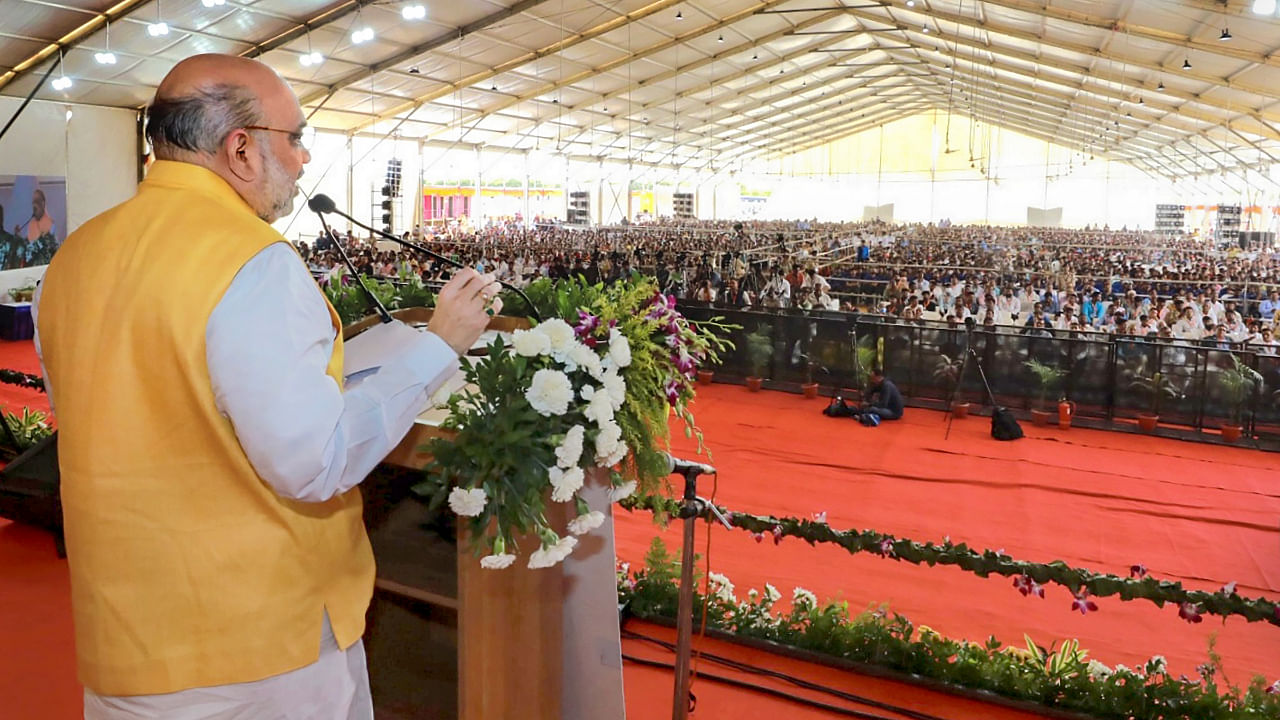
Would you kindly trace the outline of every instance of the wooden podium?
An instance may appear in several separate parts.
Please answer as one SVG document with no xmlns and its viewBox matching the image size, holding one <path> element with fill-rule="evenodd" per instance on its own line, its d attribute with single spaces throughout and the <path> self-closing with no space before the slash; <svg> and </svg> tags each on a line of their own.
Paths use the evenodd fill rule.
<svg viewBox="0 0 1280 720">
<path fill-rule="evenodd" d="M 503 570 L 484 570 L 466 542 L 450 543 L 423 525 L 432 522 L 423 503 L 406 491 L 420 476 L 416 473 L 383 473 L 394 478 L 365 486 L 366 518 L 378 565 L 374 606 L 367 636 L 375 704 L 379 703 L 379 686 L 422 684 L 435 689 L 435 701 L 425 695 L 378 708 L 379 719 L 450 717 L 439 710 L 453 705 L 438 695 L 447 691 L 449 668 L 448 616 L 456 613 L 456 717 L 465 720 L 622 720 L 624 712 L 612 516 L 606 475 L 589 472 L 582 495 L 592 509 L 604 511 L 608 520 L 602 527 L 580 538 L 577 549 L 562 565 L 533 571 L 524 566 L 538 541 L 522 541 L 517 563 Z M 427 410 L 384 462 L 384 469 L 421 470 L 431 458 L 423 449 L 429 440 L 448 435 L 439 428 L 447 413 L 444 409 Z M 385 601 L 415 603 L 420 621 L 445 626 L 427 635 L 441 640 L 427 656 L 401 652 L 399 632 L 414 621 L 401 612 L 398 627 L 379 619 L 379 606 Z M 550 503 L 547 516 L 554 527 L 563 529 L 572 512 L 572 503 Z M 393 314 L 409 325 L 425 325 L 432 311 L 413 307 Z M 529 326 L 525 320 L 496 316 L 489 328 L 502 333 Z M 350 338 L 378 321 L 368 318 L 345 328 L 344 337 Z"/>
</svg>

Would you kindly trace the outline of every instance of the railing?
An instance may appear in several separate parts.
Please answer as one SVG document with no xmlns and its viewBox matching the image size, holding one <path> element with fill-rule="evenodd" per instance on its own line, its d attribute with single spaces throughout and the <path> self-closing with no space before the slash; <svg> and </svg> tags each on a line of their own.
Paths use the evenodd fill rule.
<svg viewBox="0 0 1280 720">
<path fill-rule="evenodd" d="M 911 405 L 940 408 L 950 399 L 951 389 L 941 365 L 964 358 L 966 343 L 972 343 L 998 404 L 1020 411 L 1032 410 L 1042 394 L 1026 361 L 1035 360 L 1063 371 L 1062 384 L 1047 391 L 1046 401 L 1053 407 L 1061 394 L 1078 404 L 1077 416 L 1087 425 L 1129 428 L 1129 420 L 1149 411 L 1149 396 L 1134 386 L 1134 380 L 1160 371 L 1174 389 L 1174 397 L 1163 397 L 1160 408 L 1161 435 L 1200 436 L 1204 430 L 1216 430 L 1229 420 L 1233 409 L 1222 377 L 1234 366 L 1231 355 L 1258 372 L 1263 380 L 1247 400 L 1241 417 L 1247 435 L 1256 434 L 1261 445 L 1280 450 L 1280 357 L 1249 351 L 1229 351 L 1182 342 L 1101 336 L 1090 333 L 1044 337 L 1018 333 L 1008 329 L 967 331 L 932 322 L 906 322 L 883 316 L 827 311 L 769 312 L 735 309 L 687 301 L 681 303 L 681 311 L 694 321 L 716 316 L 743 327 L 732 336 L 735 347 L 716 371 L 718 378 L 734 380 L 750 375 L 747 334 L 761 330 L 768 334 L 771 351 L 763 374 L 767 387 L 793 391 L 810 378 L 808 358 L 813 360 L 812 380 L 828 391 L 856 387 L 859 368 L 853 343 L 861 341 L 879 349 L 886 374 L 899 386 Z M 959 399 L 986 405 L 986 392 L 972 360 L 960 380 Z"/>
</svg>

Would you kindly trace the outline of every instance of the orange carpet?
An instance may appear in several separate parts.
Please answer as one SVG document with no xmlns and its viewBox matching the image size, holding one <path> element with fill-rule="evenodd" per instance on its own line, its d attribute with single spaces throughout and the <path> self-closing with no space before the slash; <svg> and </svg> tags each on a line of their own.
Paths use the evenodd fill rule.
<svg viewBox="0 0 1280 720">
<path fill-rule="evenodd" d="M 980 548 L 1001 548 L 1019 559 L 1053 560 L 1124 574 L 1131 564 L 1143 563 L 1158 577 L 1180 580 L 1189 587 L 1214 589 L 1235 580 L 1242 594 L 1280 597 L 1280 482 L 1276 480 L 1280 456 L 1256 451 L 1097 431 L 1026 428 L 1029 438 L 1011 444 L 991 441 L 985 418 L 956 421 L 949 440 L 944 440 L 945 415 L 910 409 L 905 420 L 872 428 L 818 414 L 824 403 L 781 393 L 750 394 L 740 387 L 717 385 L 704 390 L 695 409 L 721 472 L 715 501 L 745 511 L 803 516 L 825 510 L 834 527 L 873 528 L 920 540 L 950 538 Z M 882 603 L 948 636 L 980 640 L 990 635 L 1021 645 L 1024 631 L 1042 645 L 1073 636 L 1103 663 L 1137 665 L 1155 653 L 1167 656 L 1173 673 L 1190 673 L 1204 660 L 1209 636 L 1215 636 L 1230 682 L 1244 684 L 1254 672 L 1276 680 L 1280 627 L 1234 619 L 1190 625 L 1176 618 L 1176 609 L 1103 598 L 1099 612 L 1085 617 L 1071 612 L 1068 592 L 1050 586 L 1047 599 L 1024 598 L 1003 578 L 980 579 L 953 568 L 919 567 L 790 540 L 756 543 L 745 532 L 712 531 L 711 568 L 728 575 L 742 592 L 771 581 L 788 596 L 795 585 L 812 590 L 821 598 L 842 597 L 856 607 Z M 75 681 L 66 566 L 55 558 L 48 534 L 0 521 L 0 692 L 4 719 L 69 720 L 80 716 L 80 690 Z M 874 696 L 952 719 L 1026 717 L 1010 711 L 982 711 L 954 698 L 843 675 L 830 669 L 712 643 L 715 648 L 850 692 Z M 697 684 L 698 718 L 735 718 L 760 712 L 788 718 L 835 717 L 776 698 L 703 680 Z M 645 720 L 669 717 L 670 673 L 628 662 L 626 676 L 629 718 Z M 623 514 L 617 520 L 618 551 L 623 559 L 639 562 L 655 534 L 677 548 L 678 527 L 662 531 L 647 514 Z M 0 367 L 39 372 L 29 343 L 0 343 Z M 0 384 L 0 406 L 48 408 L 43 394 Z M 629 639 L 623 648 L 636 656 L 669 662 L 663 650 Z M 706 672 L 743 677 L 703 663 Z M 670 631 L 641 625 L 644 635 Z"/>
</svg>

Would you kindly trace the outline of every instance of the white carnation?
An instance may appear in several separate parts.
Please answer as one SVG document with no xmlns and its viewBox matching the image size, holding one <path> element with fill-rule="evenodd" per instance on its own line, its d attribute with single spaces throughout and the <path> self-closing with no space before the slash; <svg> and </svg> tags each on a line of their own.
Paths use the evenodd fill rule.
<svg viewBox="0 0 1280 720">
<path fill-rule="evenodd" d="M 580 390 L 580 396 L 582 400 L 590 402 L 595 392 L 595 388 L 590 385 L 584 385 Z"/>
<path fill-rule="evenodd" d="M 576 492 L 584 485 L 584 473 L 581 468 L 575 467 L 564 470 L 558 467 L 551 467 L 548 472 L 549 477 L 553 490 L 551 499 L 556 502 L 567 502 L 571 500 Z"/>
<path fill-rule="evenodd" d="M 551 346 L 549 338 L 545 334 L 526 330 L 516 330 L 512 339 L 514 350 L 518 355 L 528 357 L 549 354 Z"/>
<path fill-rule="evenodd" d="M 533 331 L 546 337 L 549 344 L 549 349 L 552 353 L 561 354 L 566 353 L 576 342 L 575 332 L 572 326 L 560 318 L 554 318 L 543 322 L 536 326 Z"/>
<path fill-rule="evenodd" d="M 568 364 L 574 365 L 574 369 L 582 368 L 594 376 L 599 373 L 601 368 L 600 357 L 595 350 L 579 342 L 575 342 L 573 346 L 568 350 L 567 355 Z"/>
<path fill-rule="evenodd" d="M 1094 659 L 1090 659 L 1087 666 L 1090 677 L 1095 680 L 1104 680 L 1112 674 L 1112 669 L 1100 662 Z"/>
<path fill-rule="evenodd" d="M 569 522 L 568 527 L 569 531 L 574 535 L 583 535 L 599 527 L 604 523 L 605 517 L 603 513 L 599 511 L 591 511 L 591 512 L 581 515 Z"/>
<path fill-rule="evenodd" d="M 558 543 L 550 550 L 555 554 L 558 562 L 563 560 L 572 553 L 578 543 L 577 537 L 567 536 L 560 539 Z"/>
<path fill-rule="evenodd" d="M 631 363 L 631 350 L 627 338 L 615 329 L 611 333 L 608 356 L 614 366 L 621 368 L 628 367 Z"/>
<path fill-rule="evenodd" d="M 562 468 L 570 468 L 576 466 L 580 460 L 583 448 L 585 429 L 582 425 L 575 425 L 567 432 L 563 441 L 555 450 L 558 466 Z"/>
<path fill-rule="evenodd" d="M 480 562 L 482 568 L 487 569 L 503 569 L 514 563 L 516 556 L 512 554 L 493 554 L 482 558 Z"/>
<path fill-rule="evenodd" d="M 526 567 L 532 569 L 538 569 L 551 567 L 558 563 L 561 559 L 555 554 L 554 545 L 551 549 L 544 546 L 533 552 L 530 556 Z"/>
<path fill-rule="evenodd" d="M 610 418 L 600 423 L 600 428 L 595 438 L 595 448 L 597 460 L 602 460 L 615 454 L 618 445 L 622 444 L 621 437 L 622 432 L 620 426 Z"/>
<path fill-rule="evenodd" d="M 477 516 L 482 513 L 487 502 L 487 496 L 483 488 L 464 489 L 456 486 L 450 493 L 448 501 L 450 507 L 458 516 L 471 517 Z"/>
<path fill-rule="evenodd" d="M 628 452 L 628 448 L 625 443 L 619 442 L 612 454 L 600 461 L 600 467 L 614 467 L 624 459 Z"/>
<path fill-rule="evenodd" d="M 599 388 L 593 394 L 588 405 L 583 412 L 585 417 L 603 427 L 613 421 L 615 408 L 607 388 Z"/>
<path fill-rule="evenodd" d="M 604 373 L 602 381 L 610 399 L 615 410 L 619 409 L 625 401 L 626 395 L 626 384 L 623 378 L 615 370 Z"/>
<path fill-rule="evenodd" d="M 631 496 L 637 488 L 637 483 L 633 480 L 610 490 L 610 502 L 617 502 Z"/>
<path fill-rule="evenodd" d="M 567 411 L 569 402 L 574 395 L 571 383 L 566 375 L 560 371 L 543 368 L 537 371 L 533 377 L 529 388 L 525 393 L 525 397 L 533 408 L 543 416 L 561 415 Z"/>
</svg>

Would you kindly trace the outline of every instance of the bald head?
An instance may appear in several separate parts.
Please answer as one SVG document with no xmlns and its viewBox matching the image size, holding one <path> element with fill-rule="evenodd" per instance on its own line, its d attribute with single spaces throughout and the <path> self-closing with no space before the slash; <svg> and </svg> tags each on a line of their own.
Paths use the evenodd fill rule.
<svg viewBox="0 0 1280 720">
<path fill-rule="evenodd" d="M 265 220 L 271 221 L 289 211 L 303 165 L 311 159 L 302 138 L 306 120 L 290 87 L 270 67 L 257 61 L 229 55 L 205 54 L 182 60 L 162 80 L 148 114 L 147 132 L 157 159 L 179 161 L 206 167 L 226 180 Z"/>
</svg>

